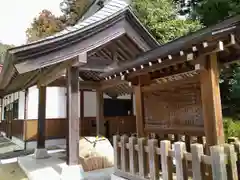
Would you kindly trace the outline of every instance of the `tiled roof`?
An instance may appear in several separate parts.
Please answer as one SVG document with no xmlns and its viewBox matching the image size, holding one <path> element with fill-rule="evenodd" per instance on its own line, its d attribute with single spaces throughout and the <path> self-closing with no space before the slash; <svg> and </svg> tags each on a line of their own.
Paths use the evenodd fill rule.
<svg viewBox="0 0 240 180">
<path fill-rule="evenodd" d="M 103 20 L 106 21 L 111 17 L 117 13 L 118 13 L 126 9 L 129 5 L 130 4 L 126 1 L 128 0 L 111 0 L 107 2 L 106 5 L 94 14 L 91 16 L 87 18 L 82 21 L 79 21 L 76 25 L 69 27 L 67 27 L 63 30 L 51 36 L 29 43 L 28 45 L 38 43 L 36 42 L 41 42 L 46 40 L 50 40 L 67 35 L 71 35 L 72 33 L 76 33 L 80 30 L 84 28 L 89 26 L 98 24 L 102 22 Z"/>
</svg>

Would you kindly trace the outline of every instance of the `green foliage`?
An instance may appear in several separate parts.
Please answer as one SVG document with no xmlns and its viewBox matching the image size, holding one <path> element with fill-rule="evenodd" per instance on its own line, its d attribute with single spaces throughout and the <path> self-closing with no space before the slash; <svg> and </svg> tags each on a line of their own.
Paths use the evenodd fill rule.
<svg viewBox="0 0 240 180">
<path fill-rule="evenodd" d="M 30 28 L 28 28 L 26 32 L 28 39 L 29 42 L 37 40 L 51 35 L 62 30 L 64 27 L 64 25 L 60 19 L 54 16 L 51 12 L 47 10 L 43 10 L 40 14 L 39 17 L 34 19 L 32 23 Z"/>
<path fill-rule="evenodd" d="M 175 39 L 188 33 L 196 30 L 201 27 L 199 21 L 193 20 L 189 20 L 179 19 L 177 5 L 171 0 L 134 0 L 132 4 L 135 11 L 138 15 L 143 24 L 147 26 L 153 34 L 161 43 L 165 43 Z M 55 17 L 52 13 L 47 10 L 43 10 L 37 19 L 36 17 L 27 32 L 28 41 L 34 41 L 48 36 L 60 31 L 65 27 L 75 25 L 78 20 L 79 20 L 89 7 L 92 4 L 93 0 L 64 0 L 60 5 L 63 15 L 60 17 Z"/>
<path fill-rule="evenodd" d="M 165 43 L 194 31 L 202 27 L 198 20 L 185 20 L 180 18 L 178 12 L 177 5 L 171 0 L 135 0 L 132 4 L 133 8 L 141 21 L 145 26 L 149 28 L 150 32 L 162 43 Z"/>
<path fill-rule="evenodd" d="M 12 47 L 13 47 L 13 45 L 9 45 L 1 43 L 0 44 L 0 64 L 3 64 L 4 62 L 4 57 L 7 50 L 8 49 Z"/>
<path fill-rule="evenodd" d="M 240 13 L 240 1 L 238 0 L 175 0 L 175 2 L 179 3 L 181 7 L 180 13 L 187 15 L 186 14 L 192 19 L 200 19 L 200 20 L 203 24 L 207 26 L 212 25 L 216 23 L 225 19 L 226 17 L 233 16 Z"/>
<path fill-rule="evenodd" d="M 222 103 L 224 107 L 224 111 L 225 115 L 240 119 L 240 67 L 236 66 L 237 65 L 233 65 L 226 69 L 221 73 L 220 79 L 221 78 L 220 84 L 220 88 L 221 92 Z"/>
<path fill-rule="evenodd" d="M 180 4 L 181 10 L 179 11 L 183 14 L 187 15 L 188 18 L 193 20 L 198 18 L 204 26 L 209 26 L 217 23 L 225 19 L 230 16 L 233 16 L 240 13 L 240 0 L 175 0 L 176 3 Z M 240 112 L 240 68 L 235 66 L 231 66 L 228 68 L 221 72 L 220 78 L 221 102 L 222 100 L 223 111 L 224 115 L 230 116 L 235 118 L 239 118 Z"/>
<path fill-rule="evenodd" d="M 224 128 L 225 137 L 226 141 L 229 137 L 236 137 L 240 138 L 240 121 L 235 120 L 235 121 L 231 118 L 224 118 L 223 122 Z"/>
<path fill-rule="evenodd" d="M 200 20 L 206 25 L 208 26 L 216 23 L 225 19 L 226 17 L 235 15 L 240 13 L 240 1 L 236 0 L 204 0 L 197 4 L 198 5 L 194 7 L 194 12 L 199 15 Z"/>
<path fill-rule="evenodd" d="M 82 16 L 89 7 L 91 4 L 91 0 L 63 0 L 63 1 L 60 5 L 62 11 L 66 20 L 65 24 L 68 26 L 72 26 L 76 24 L 77 22 Z"/>
<path fill-rule="evenodd" d="M 37 18 L 34 18 L 33 22 L 32 22 L 30 27 L 28 28 L 26 32 L 28 40 L 28 42 L 36 41 L 37 40 L 54 34 L 62 30 L 67 26 L 71 26 L 75 25 L 78 20 L 79 20 L 91 3 L 90 4 L 91 0 L 63 0 L 63 1 L 60 5 L 63 15 L 59 17 L 54 16 L 49 10 L 43 10 Z"/>
</svg>

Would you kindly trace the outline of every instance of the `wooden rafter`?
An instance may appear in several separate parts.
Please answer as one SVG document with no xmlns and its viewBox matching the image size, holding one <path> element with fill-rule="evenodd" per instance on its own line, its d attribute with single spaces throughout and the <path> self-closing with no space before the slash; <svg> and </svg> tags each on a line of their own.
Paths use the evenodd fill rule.
<svg viewBox="0 0 240 180">
<path fill-rule="evenodd" d="M 117 79 L 113 79 L 115 80 L 103 81 L 101 83 L 101 89 L 104 90 L 105 90 L 112 87 L 123 84 L 128 83 L 128 82 L 123 80 Z"/>
<path fill-rule="evenodd" d="M 161 86 L 156 82 L 149 85 L 148 86 L 144 86 L 143 88 L 143 92 L 147 92 L 152 91 L 161 90 L 166 89 L 164 90 L 171 88 L 182 86 L 184 85 L 198 83 L 199 81 L 199 77 L 197 74 L 196 76 L 190 77 L 186 79 L 181 79 L 173 81 L 169 81 L 165 83 L 162 83 Z"/>
<path fill-rule="evenodd" d="M 131 77 L 138 76 L 142 74 L 147 74 L 145 73 L 156 71 L 163 68 L 188 61 L 192 61 L 193 62 L 200 57 L 223 51 L 227 48 L 236 45 L 236 38 L 234 34 L 229 34 L 228 39 L 223 41 L 219 40 L 216 42 L 209 42 L 205 41 L 197 45 L 192 45 L 192 47 L 186 50 L 185 51 L 181 50 L 178 52 L 174 52 L 171 54 L 166 50 L 165 54 L 160 57 L 156 60 L 157 59 L 148 62 L 148 64 L 143 64 L 138 67 L 133 67 L 135 68 L 125 70 L 122 72 L 117 73 L 112 76 L 126 76 Z M 110 79 L 111 75 L 105 78 Z"/>
</svg>

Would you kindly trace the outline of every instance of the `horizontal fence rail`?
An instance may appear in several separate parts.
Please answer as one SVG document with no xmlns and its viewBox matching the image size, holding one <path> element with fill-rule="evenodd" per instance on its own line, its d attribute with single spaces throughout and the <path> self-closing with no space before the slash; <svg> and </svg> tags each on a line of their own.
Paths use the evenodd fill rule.
<svg viewBox="0 0 240 180">
<path fill-rule="evenodd" d="M 114 161 L 115 175 L 128 179 L 135 180 L 157 180 L 161 179 L 166 180 L 173 180 L 171 179 L 184 180 L 190 179 L 199 180 L 207 179 L 220 180 L 239 180 L 238 168 L 239 162 L 240 145 L 239 141 L 235 141 L 230 144 L 219 145 L 210 147 L 210 155 L 204 154 L 204 149 L 202 144 L 191 144 L 190 148 L 191 152 L 187 152 L 185 142 L 176 142 L 172 144 L 171 141 L 167 140 L 158 141 L 157 139 L 151 139 L 131 137 L 124 135 L 120 137 L 119 135 L 113 137 L 114 153 Z"/>
</svg>

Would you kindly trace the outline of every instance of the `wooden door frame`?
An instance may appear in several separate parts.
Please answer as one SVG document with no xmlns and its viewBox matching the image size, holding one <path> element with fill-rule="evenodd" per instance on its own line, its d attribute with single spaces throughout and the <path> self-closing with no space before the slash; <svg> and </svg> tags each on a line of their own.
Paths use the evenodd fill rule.
<svg viewBox="0 0 240 180">
<path fill-rule="evenodd" d="M 7 105 L 6 114 L 6 137 L 10 138 L 11 140 L 12 136 L 12 129 L 13 113 L 13 104 L 9 104 Z"/>
</svg>

